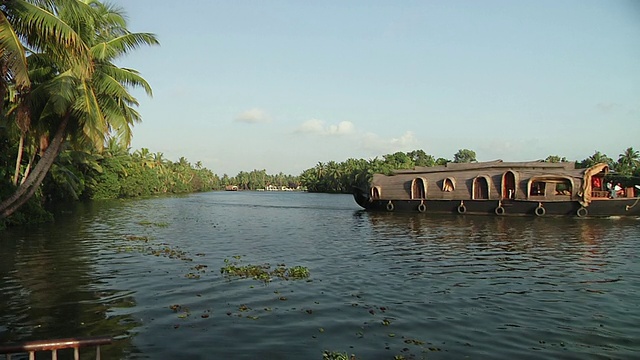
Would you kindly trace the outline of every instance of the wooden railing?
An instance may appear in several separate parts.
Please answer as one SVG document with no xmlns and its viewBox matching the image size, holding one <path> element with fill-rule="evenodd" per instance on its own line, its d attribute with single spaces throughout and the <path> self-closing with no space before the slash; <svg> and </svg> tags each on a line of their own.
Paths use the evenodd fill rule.
<svg viewBox="0 0 640 360">
<path fill-rule="evenodd" d="M 100 360 L 100 345 L 112 344 L 113 338 L 102 336 L 100 337 L 68 338 L 62 339 L 28 341 L 14 344 L 0 345 L 0 354 L 5 354 L 7 360 L 11 360 L 11 354 L 29 353 L 29 360 L 35 360 L 35 352 L 46 351 L 51 351 L 51 360 L 57 360 L 57 351 L 64 349 L 74 349 L 74 359 L 79 360 L 79 348 L 84 347 L 96 347 L 96 359 Z"/>
<path fill-rule="evenodd" d="M 609 197 L 610 193 L 609 191 L 594 190 L 593 192 L 592 190 L 592 198 L 605 198 Z"/>
</svg>

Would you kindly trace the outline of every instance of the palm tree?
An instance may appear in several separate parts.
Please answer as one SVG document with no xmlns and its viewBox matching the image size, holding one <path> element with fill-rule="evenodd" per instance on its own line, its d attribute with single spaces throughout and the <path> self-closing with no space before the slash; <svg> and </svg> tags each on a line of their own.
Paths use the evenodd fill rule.
<svg viewBox="0 0 640 360">
<path fill-rule="evenodd" d="M 640 167 L 640 152 L 635 150 L 631 146 L 625 150 L 625 152 L 619 155 L 618 162 L 616 166 L 616 170 L 623 175 L 630 175 L 636 170 Z"/>
<path fill-rule="evenodd" d="M 31 128 L 31 122 L 30 113 L 25 100 L 28 95 L 31 85 L 27 55 L 44 48 L 55 49 L 63 60 L 69 65 L 74 66 L 74 59 L 88 59 L 88 50 L 73 29 L 56 17 L 47 9 L 22 0 L 0 2 L 0 97 L 4 103 L 0 114 L 0 118 L 7 116 L 13 118 L 19 134 L 19 143 L 13 180 L 14 187 L 18 183 L 20 166 L 22 159 L 26 136 Z M 31 49 L 26 48 L 19 39 L 26 38 Z M 66 49 L 62 53 L 59 49 Z"/>
<path fill-rule="evenodd" d="M 133 154 L 134 158 L 139 161 L 141 166 L 143 167 L 154 168 L 156 164 L 156 162 L 154 159 L 154 155 L 150 152 L 148 148 L 141 148 L 140 150 L 136 150 Z"/>
<path fill-rule="evenodd" d="M 578 163 L 582 169 L 583 168 L 588 168 L 595 165 L 599 163 L 605 163 L 610 165 L 610 167 L 613 162 L 612 159 L 607 156 L 608 155 L 603 154 L 599 151 L 595 151 L 594 154 Z"/>
<path fill-rule="evenodd" d="M 139 103 L 129 92 L 129 87 L 142 87 L 151 96 L 151 88 L 136 70 L 116 67 L 112 61 L 138 47 L 159 43 L 154 35 L 146 33 L 130 33 L 126 28 L 126 22 L 121 10 L 101 3 L 96 0 L 67 0 L 43 1 L 31 0 L 51 17 L 56 13 L 61 28 L 70 29 L 71 38 L 78 40 L 78 47 L 88 51 L 80 52 L 66 49 L 60 42 L 46 42 L 52 36 L 39 37 L 36 32 L 29 32 L 21 26 L 30 19 L 18 7 L 12 8 L 8 5 L 3 5 L 3 12 L 10 15 L 5 17 L 36 51 L 29 56 L 31 73 L 42 76 L 37 84 L 33 84 L 25 100 L 32 119 L 38 121 L 44 140 L 40 159 L 26 179 L 16 190 L 14 194 L 0 203 L 0 218 L 8 216 L 28 200 L 36 192 L 60 151 L 64 142 L 70 139 L 73 144 L 90 144 L 101 150 L 106 140 L 112 135 L 121 138 L 127 145 L 130 141 L 132 124 L 141 120 L 134 108 Z M 19 3 L 26 6 L 28 2 L 15 0 L 6 4 Z"/>
</svg>

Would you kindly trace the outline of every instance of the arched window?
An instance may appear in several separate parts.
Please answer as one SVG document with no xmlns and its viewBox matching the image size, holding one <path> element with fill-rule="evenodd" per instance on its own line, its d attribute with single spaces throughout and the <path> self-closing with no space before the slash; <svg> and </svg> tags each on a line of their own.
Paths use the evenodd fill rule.
<svg viewBox="0 0 640 360">
<path fill-rule="evenodd" d="M 477 176 L 473 181 L 472 189 L 473 199 L 489 199 L 489 184 L 490 180 L 485 176 Z"/>
<path fill-rule="evenodd" d="M 451 192 L 455 190 L 455 179 L 451 178 L 445 178 L 443 181 L 442 187 L 442 191 L 447 192 Z"/>
<path fill-rule="evenodd" d="M 374 199 L 380 199 L 381 197 L 381 188 L 378 186 L 373 186 L 375 187 L 371 187 L 371 198 Z"/>
<path fill-rule="evenodd" d="M 426 199 L 427 189 L 427 180 L 421 177 L 419 177 L 412 180 L 411 189 L 411 198 L 414 199 Z"/>
<path fill-rule="evenodd" d="M 515 199 L 516 189 L 516 177 L 515 173 L 509 170 L 503 174 L 502 179 L 502 184 L 501 188 L 502 194 L 502 199 Z"/>
</svg>

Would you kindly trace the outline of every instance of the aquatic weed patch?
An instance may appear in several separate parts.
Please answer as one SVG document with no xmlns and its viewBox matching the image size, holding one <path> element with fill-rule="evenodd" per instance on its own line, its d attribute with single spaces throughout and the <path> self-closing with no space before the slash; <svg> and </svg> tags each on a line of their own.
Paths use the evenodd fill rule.
<svg viewBox="0 0 640 360">
<path fill-rule="evenodd" d="M 288 267 L 284 264 L 277 264 L 273 269 L 269 263 L 255 265 L 251 264 L 245 265 L 241 265 L 239 261 L 239 257 L 234 256 L 234 260 L 224 259 L 224 265 L 220 270 L 222 274 L 229 277 L 250 278 L 264 282 L 270 282 L 275 278 L 279 278 L 283 280 L 295 280 L 308 279 L 310 276 L 310 272 L 307 267 L 300 266 Z"/>
<path fill-rule="evenodd" d="M 344 353 L 333 351 L 324 350 L 322 355 L 322 359 L 325 360 L 356 360 L 356 358 L 354 354 L 349 355 L 348 353 Z"/>
<path fill-rule="evenodd" d="M 115 251 L 122 252 L 136 252 L 147 255 L 152 255 L 158 257 L 163 257 L 172 259 L 176 259 L 184 261 L 192 261 L 192 257 L 191 259 L 186 252 L 176 248 L 172 248 L 169 244 L 161 243 L 163 244 L 143 245 L 138 244 L 130 245 L 118 246 Z M 149 242 L 149 238 L 142 240 L 137 240 L 145 243 Z"/>
<path fill-rule="evenodd" d="M 165 222 L 154 222 L 143 220 L 145 221 L 142 221 L 138 222 L 138 224 L 143 226 L 147 226 L 152 227 L 150 226 L 161 227 L 168 227 L 169 224 Z"/>
</svg>

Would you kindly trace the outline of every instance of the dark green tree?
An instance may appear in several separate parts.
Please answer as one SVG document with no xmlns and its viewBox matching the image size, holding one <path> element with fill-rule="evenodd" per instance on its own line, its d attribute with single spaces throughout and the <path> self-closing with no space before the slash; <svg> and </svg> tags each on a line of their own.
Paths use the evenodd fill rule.
<svg viewBox="0 0 640 360">
<path fill-rule="evenodd" d="M 137 101 L 129 92 L 129 87 L 142 87 L 151 96 L 151 88 L 137 71 L 116 66 L 112 61 L 143 45 L 152 45 L 158 43 L 154 35 L 145 33 L 132 33 L 127 30 L 125 18 L 121 10 L 94 0 L 38 1 L 29 2 L 16 0 L 2 3 L 3 20 L 7 20 L 0 28 L 4 35 L 10 33 L 7 23 L 15 30 L 16 38 L 25 39 L 26 45 L 34 51 L 28 58 L 31 86 L 15 107 L 25 106 L 31 126 L 40 130 L 32 136 L 40 139 L 40 158 L 13 194 L 0 202 L 0 219 L 9 216 L 35 194 L 68 140 L 75 146 L 101 149 L 109 136 L 117 136 L 128 143 L 131 138 L 131 126 L 141 118 L 133 107 L 138 105 Z M 65 42 L 55 41 L 48 31 L 48 23 L 54 28 L 63 29 L 73 47 L 66 47 Z M 34 26 L 22 27 L 32 21 Z M 34 16 L 39 16 L 40 21 L 34 21 Z M 45 27 L 42 35 L 42 23 Z"/>
<path fill-rule="evenodd" d="M 474 151 L 467 149 L 460 149 L 454 156 L 454 163 L 467 163 L 476 162 L 476 154 Z"/>
</svg>

